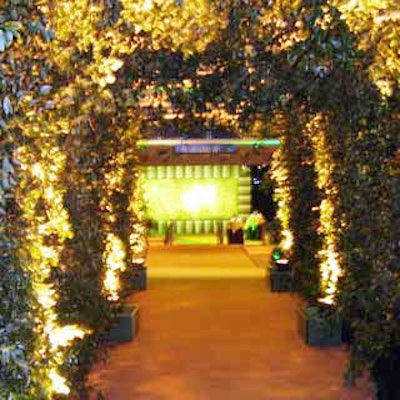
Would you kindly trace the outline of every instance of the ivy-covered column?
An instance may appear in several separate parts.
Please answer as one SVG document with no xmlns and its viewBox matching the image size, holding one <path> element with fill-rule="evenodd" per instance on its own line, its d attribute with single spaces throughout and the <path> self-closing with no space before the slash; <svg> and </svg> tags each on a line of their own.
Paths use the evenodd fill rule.
<svg viewBox="0 0 400 400">
<path fill-rule="evenodd" d="M 25 270 L 30 276 L 31 283 L 30 302 L 31 312 L 34 316 L 33 332 L 34 336 L 30 357 L 32 370 L 31 379 L 40 389 L 34 392 L 37 398 L 52 398 L 57 395 L 68 395 L 71 390 L 70 383 L 62 371 L 68 360 L 69 348 L 74 339 L 84 337 L 88 330 L 82 327 L 80 322 L 70 324 L 61 320 L 57 307 L 59 294 L 53 274 L 53 270 L 68 267 L 60 263 L 65 241 L 73 236 L 68 213 L 64 206 L 64 198 L 65 190 L 62 179 L 65 166 L 65 157 L 57 144 L 57 136 L 54 130 L 46 134 L 45 126 L 30 124 L 32 130 L 24 132 L 31 140 L 37 135 L 42 138 L 44 134 L 48 139 L 38 149 L 30 145 L 21 146 L 18 150 L 18 159 L 21 163 L 22 174 L 17 194 L 17 201 L 22 213 L 21 220 L 26 224 L 26 233 L 19 252 Z"/>
<path fill-rule="evenodd" d="M 33 343 L 32 320 L 30 312 L 30 274 L 25 269 L 17 252 L 25 235 L 26 226 L 20 219 L 21 213 L 16 200 L 16 191 L 19 181 L 18 168 L 19 164 L 14 153 L 17 147 L 16 132 L 9 126 L 14 119 L 17 100 L 16 93 L 22 89 L 26 89 L 27 82 L 20 82 L 20 74 L 27 66 L 23 65 L 24 55 L 28 56 L 25 44 L 30 33 L 26 29 L 26 25 L 36 18 L 38 14 L 36 7 L 21 6 L 6 4 L 0 10 L 0 29 L 2 34 L 0 42 L 0 193 L 0 398 L 6 398 L 23 395 L 29 390 L 31 379 L 31 367 L 29 363 L 29 354 Z M 30 50 L 34 53 L 38 50 L 34 48 Z M 17 37 L 21 38 L 17 45 Z"/>
<path fill-rule="evenodd" d="M 141 223 L 138 216 L 140 203 L 133 204 L 140 196 L 136 193 L 138 176 L 137 165 L 138 158 L 137 154 L 138 150 L 136 144 L 139 134 L 139 124 L 126 110 L 123 103 L 113 109 L 114 113 L 98 115 L 92 124 L 95 129 L 101 132 L 101 145 L 98 149 L 105 164 L 101 167 L 100 202 L 100 207 L 105 237 L 105 249 L 103 254 L 104 274 L 103 290 L 106 297 L 116 305 L 120 299 L 123 288 L 123 273 L 132 267 L 133 259 L 137 257 L 138 249 L 145 237 L 141 236 L 147 232 L 139 230 Z M 114 90 L 116 104 L 122 102 L 118 92 Z"/>
<path fill-rule="evenodd" d="M 71 226 L 74 236 L 66 241 L 60 262 L 68 267 L 58 274 L 58 281 L 60 296 L 58 308 L 61 315 L 69 321 L 80 321 L 90 328 L 93 333 L 88 339 L 74 349 L 75 351 L 70 363 L 66 368 L 70 378 L 74 383 L 75 392 L 82 396 L 85 391 L 85 383 L 86 375 L 100 346 L 101 336 L 112 321 L 115 312 L 104 291 L 104 284 L 106 273 L 104 259 L 107 243 L 107 230 L 104 225 L 105 221 L 101 204 L 104 192 L 104 178 L 103 169 L 106 162 L 102 148 L 102 136 L 96 129 L 90 114 L 81 118 L 77 124 L 71 126 L 71 132 L 63 146 L 66 157 L 66 169 L 68 173 L 64 175 L 64 184 L 66 189 L 65 200 L 65 205 L 70 215 Z"/>
<path fill-rule="evenodd" d="M 28 353 L 33 339 L 29 314 L 30 275 L 24 270 L 20 259 L 17 255 L 18 250 L 25 235 L 25 226 L 20 219 L 20 212 L 15 200 L 15 191 L 18 178 L 16 169 L 18 164 L 15 163 L 12 152 L 13 146 L 12 138 L 7 131 L 2 129 L 0 133 L 2 145 L 0 152 L 0 361 L 0 398 L 8 398 L 11 394 L 16 395 L 23 394 L 29 385 L 31 371 L 28 362 Z"/>
<path fill-rule="evenodd" d="M 143 123 L 143 116 L 137 108 L 136 103 L 132 97 L 132 91 L 125 89 L 138 83 L 132 75 L 132 70 L 138 66 L 127 56 L 120 72 L 120 81 L 113 85 L 112 90 L 116 106 L 116 113 L 113 117 L 113 123 L 110 128 L 116 133 L 119 143 L 118 157 L 121 176 L 121 185 L 119 191 L 119 200 L 115 205 L 118 209 L 118 228 L 126 249 L 126 264 L 127 270 L 121 280 L 130 280 L 134 272 L 132 268 L 144 266 L 147 249 L 147 229 L 145 225 L 145 209 L 143 198 L 141 172 L 137 142 L 142 137 Z M 132 286 L 128 281 L 120 283 Z"/>
<path fill-rule="evenodd" d="M 313 155 L 316 173 L 316 183 L 321 195 L 321 201 L 319 205 L 319 224 L 317 229 L 321 239 L 322 244 L 317 256 L 319 262 L 320 282 L 320 301 L 326 304 L 334 304 L 336 300 L 337 289 L 339 279 L 342 274 L 338 244 L 343 220 L 340 216 L 338 204 L 339 200 L 339 192 L 340 188 L 336 179 L 341 162 L 337 159 L 338 153 L 337 149 L 342 146 L 334 130 L 330 127 L 328 117 L 322 114 L 316 114 L 306 125 L 305 130 L 308 135 L 313 148 Z"/>
<path fill-rule="evenodd" d="M 124 133 L 120 126 L 112 126 L 113 119 L 109 116 L 105 115 L 98 115 L 96 119 L 96 128 L 100 133 L 102 137 L 100 151 L 105 162 L 101 171 L 102 178 L 99 187 L 101 194 L 100 208 L 102 217 L 105 240 L 105 247 L 103 255 L 104 272 L 103 285 L 103 290 L 105 297 L 116 305 L 120 299 L 121 291 L 121 275 L 127 268 L 127 263 L 129 244 L 128 224 L 129 220 L 127 211 L 129 204 L 124 188 L 126 184 L 125 179 L 126 157 L 126 149 L 120 135 Z"/>
<path fill-rule="evenodd" d="M 391 172 L 391 162 L 394 155 L 393 143 L 398 143 L 399 121 L 392 120 L 387 105 L 379 100 L 372 86 L 364 85 L 363 96 L 352 102 L 353 107 L 357 107 L 358 119 L 346 124 L 346 112 L 342 110 L 341 117 L 342 127 L 347 131 L 346 152 L 341 169 L 341 210 L 347 217 L 340 244 L 343 257 L 344 276 L 340 287 L 339 302 L 343 316 L 350 322 L 352 334 L 351 357 L 347 378 L 352 381 L 366 368 L 370 368 L 379 360 L 389 355 L 400 343 L 400 322 L 399 315 L 400 285 L 398 238 L 396 234 L 396 202 L 398 198 L 395 193 L 396 179 Z M 361 83 L 357 82 L 357 94 Z M 347 121 L 351 121 L 349 114 Z"/>
<path fill-rule="evenodd" d="M 66 240 L 72 235 L 68 213 L 64 207 L 64 188 L 62 182 L 65 164 L 65 158 L 60 147 L 60 140 L 66 123 L 55 110 L 58 99 L 54 94 L 58 87 L 53 80 L 56 70 L 48 61 L 46 50 L 52 34 L 40 9 L 31 2 L 7 2 L 6 8 L 0 10 L 1 22 L 10 17 L 19 21 L 9 25 L 10 31 L 4 36 L 5 31 L 1 29 L 0 49 L 11 46 L 20 29 L 21 39 L 8 50 L 5 58 L 1 57 L 2 73 L 2 88 L 7 93 L 2 102 L 2 117 L 6 116 L 7 122 L 1 120 L 2 166 L 2 188 L 5 222 L 0 230 L 7 241 L 6 252 L 1 254 L 6 262 L 2 276 L 8 284 L 1 293 L 1 298 L 12 300 L 11 308 L 2 307 L 1 313 L 5 320 L 13 318 L 5 324 L 4 337 L 0 334 L 2 358 L 0 392 L 2 398 L 48 399 L 70 395 L 72 385 L 63 370 L 70 359 L 71 343 L 77 338 L 82 338 L 88 331 L 78 323 L 72 323 L 60 316 L 57 309 L 59 297 L 56 275 L 61 266 L 59 262 Z"/>
<path fill-rule="evenodd" d="M 293 244 L 293 234 L 290 228 L 290 222 L 291 214 L 290 205 L 292 197 L 291 196 L 291 190 L 290 183 L 288 180 L 288 171 L 285 165 L 285 159 L 282 153 L 285 147 L 285 137 L 282 135 L 280 141 L 282 146 L 273 153 L 271 167 L 271 177 L 275 184 L 274 193 L 273 198 L 277 205 L 277 210 L 276 217 L 280 225 L 280 237 L 279 246 L 282 251 L 290 254 Z"/>
<path fill-rule="evenodd" d="M 280 159 L 274 161 L 276 182 L 278 186 L 276 194 L 278 201 L 278 216 L 284 229 L 283 240 L 281 246 L 287 251 L 291 264 L 295 269 L 296 282 L 301 295 L 309 301 L 316 301 L 319 291 L 319 279 L 318 262 L 316 256 L 319 250 L 320 241 L 316 231 L 318 220 L 319 192 L 315 183 L 315 171 L 312 159 L 312 149 L 310 140 L 304 130 L 305 116 L 299 120 L 300 113 L 305 114 L 306 109 L 293 101 L 280 113 L 278 126 L 281 134 L 281 145 L 277 155 Z"/>
<path fill-rule="evenodd" d="M 130 214 L 130 237 L 129 235 L 131 261 L 133 265 L 143 265 L 146 260 L 146 255 L 148 247 L 148 241 L 147 237 L 148 233 L 148 228 L 145 221 L 146 215 L 146 209 L 144 201 L 142 170 L 135 170 L 135 181 L 132 190 L 132 194 L 130 198 L 130 204 L 129 208 Z"/>
</svg>

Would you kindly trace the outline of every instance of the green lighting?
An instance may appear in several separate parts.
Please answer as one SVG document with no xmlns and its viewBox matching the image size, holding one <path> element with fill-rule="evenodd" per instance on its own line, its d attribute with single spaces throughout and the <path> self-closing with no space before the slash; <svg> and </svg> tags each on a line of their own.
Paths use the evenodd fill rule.
<svg viewBox="0 0 400 400">
<path fill-rule="evenodd" d="M 216 179 L 200 179 L 186 178 L 172 179 L 149 179 L 144 181 L 144 188 L 148 214 L 149 218 L 159 221 L 174 220 L 202 220 L 227 219 L 237 214 L 238 188 L 238 180 L 234 178 Z"/>
<path fill-rule="evenodd" d="M 267 140 L 258 140 L 260 141 L 254 140 L 242 140 L 235 144 L 246 146 L 261 146 L 259 147 L 279 146 L 280 144 L 280 140 L 278 139 L 271 139 Z"/>
<path fill-rule="evenodd" d="M 164 146 L 171 147 L 179 145 L 191 145 L 198 144 L 196 145 L 205 144 L 209 145 L 212 144 L 230 145 L 241 146 L 268 147 L 277 147 L 281 144 L 279 139 L 267 139 L 263 140 L 245 139 L 213 139 L 209 140 L 195 139 L 179 140 L 181 139 L 169 139 L 167 140 L 139 140 L 136 145 L 140 148 L 144 148 L 154 146 Z"/>
<path fill-rule="evenodd" d="M 272 258 L 276 261 L 281 259 L 282 255 L 281 251 L 278 249 L 274 249 L 272 254 Z"/>
</svg>

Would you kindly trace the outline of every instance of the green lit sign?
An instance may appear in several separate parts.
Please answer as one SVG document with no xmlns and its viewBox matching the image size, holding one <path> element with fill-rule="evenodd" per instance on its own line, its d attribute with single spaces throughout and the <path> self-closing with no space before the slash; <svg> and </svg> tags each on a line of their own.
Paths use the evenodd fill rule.
<svg viewBox="0 0 400 400">
<path fill-rule="evenodd" d="M 175 154 L 208 154 L 213 153 L 211 154 L 228 153 L 235 153 L 237 150 L 237 146 L 228 144 L 216 144 L 209 143 L 205 144 L 181 144 L 174 147 Z"/>
</svg>

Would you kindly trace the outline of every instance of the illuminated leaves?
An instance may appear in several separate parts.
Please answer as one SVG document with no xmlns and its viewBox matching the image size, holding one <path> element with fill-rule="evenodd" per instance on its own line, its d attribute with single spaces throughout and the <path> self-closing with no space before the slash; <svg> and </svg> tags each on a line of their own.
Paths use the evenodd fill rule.
<svg viewBox="0 0 400 400">
<path fill-rule="evenodd" d="M 118 301 L 120 296 L 121 287 L 120 278 L 121 273 L 126 270 L 126 253 L 124 244 L 121 239 L 114 234 L 110 233 L 107 235 L 104 255 L 105 271 L 105 276 L 103 282 L 105 294 L 108 300 L 113 301 Z"/>
<path fill-rule="evenodd" d="M 357 34 L 360 49 L 372 54 L 373 58 L 373 62 L 370 67 L 371 78 L 376 82 L 381 91 L 382 95 L 386 97 L 392 95 L 395 87 L 400 84 L 400 16 L 398 8 L 398 2 L 395 0 L 376 0 L 344 1 L 334 0 L 333 2 L 343 14 L 343 17 L 351 30 Z"/>
<path fill-rule="evenodd" d="M 146 249 L 146 230 L 142 222 L 144 206 L 136 179 L 136 139 L 145 132 L 139 129 L 139 122 L 148 117 L 161 132 L 165 125 L 179 126 L 180 121 L 201 124 L 212 133 L 213 126 L 230 133 L 265 135 L 273 131 L 284 136 L 285 154 L 275 153 L 285 161 L 274 172 L 278 182 L 279 217 L 284 228 L 284 246 L 295 250 L 308 261 L 302 264 L 309 269 L 318 250 L 315 243 L 305 249 L 315 228 L 305 216 L 307 208 L 316 197 L 311 191 L 301 189 L 314 180 L 301 125 L 297 121 L 304 108 L 289 120 L 291 100 L 296 96 L 306 103 L 345 116 L 337 126 L 343 128 L 347 110 L 365 89 L 365 67 L 384 96 L 390 96 L 399 85 L 399 26 L 396 0 L 267 1 L 155 0 L 120 0 L 121 12 L 111 9 L 110 3 L 87 0 L 34 1 L 8 1 L 0 11 L 0 153 L 1 165 L 0 196 L 0 231 L 2 264 L 10 266 L 1 281 L 1 294 L 11 286 L 10 295 L 2 303 L 0 320 L 6 322 L 17 339 L 11 346 L 16 355 L 5 352 L 8 361 L 23 359 L 19 340 L 35 350 L 28 365 L 35 367 L 29 390 L 67 393 L 69 383 L 60 371 L 67 351 L 57 344 L 84 335 L 75 324 L 59 325 L 54 306 L 59 304 L 63 318 L 88 319 L 97 329 L 108 316 L 99 278 L 105 278 L 107 296 L 114 300 L 119 298 L 119 275 L 124 262 L 143 263 Z M 348 202 L 347 212 L 358 224 L 373 204 L 379 204 L 385 225 L 388 220 L 381 197 L 387 188 L 386 175 L 376 181 L 372 173 L 378 172 L 382 153 L 359 145 L 370 144 L 367 132 L 361 131 L 359 137 L 346 136 L 346 163 L 341 164 L 341 182 L 348 193 L 341 196 Z M 330 269 L 323 279 L 334 281 L 336 228 L 334 217 L 336 188 L 332 183 L 332 155 L 315 125 L 317 182 L 325 197 L 320 206 L 320 229 L 326 236 L 322 257 Z M 347 245 L 357 250 L 356 261 L 365 253 L 370 259 L 374 245 L 362 250 L 359 237 L 383 226 L 376 213 L 373 228 L 364 223 L 347 235 Z M 25 315 L 28 299 L 35 318 L 36 340 L 31 342 L 21 330 L 25 322 L 14 314 Z M 387 285 L 385 260 L 376 260 L 372 267 L 386 274 L 375 274 L 374 285 Z M 376 99 L 367 97 L 354 107 L 355 114 L 366 111 Z M 10 336 L 0 330 L 0 343 L 10 345 Z M 376 118 L 367 115 L 363 127 L 373 124 Z M 358 277 L 350 285 L 349 294 L 357 290 Z M 101 275 L 101 255 L 109 268 Z M 378 131 L 379 142 L 384 147 L 386 138 Z M 335 138 L 339 141 L 345 136 L 338 129 Z M 64 300 L 58 298 L 62 280 Z M 15 384 L 22 392 L 26 381 Z M 16 184 L 18 208 L 14 205 Z M 17 245 L 22 249 L 18 256 L 14 250 Z M 31 286 L 26 283 L 27 275 L 33 280 Z M 275 111 L 279 105 L 283 106 L 282 114 Z M 292 158 L 289 149 L 299 150 Z M 350 115 L 351 124 L 360 119 Z M 317 274 L 305 276 L 310 282 Z M 14 163 L 17 155 L 23 164 Z"/>
<path fill-rule="evenodd" d="M 325 116 L 320 114 L 313 117 L 307 124 L 305 128 L 310 138 L 313 148 L 316 173 L 316 184 L 322 193 L 322 199 L 319 208 L 319 223 L 318 232 L 321 236 L 322 240 L 321 250 L 318 252 L 320 276 L 320 284 L 321 298 L 318 300 L 327 304 L 335 304 L 337 299 L 338 282 L 339 278 L 342 274 L 342 269 L 340 263 L 340 255 L 338 249 L 340 230 L 343 221 L 338 218 L 338 195 L 339 189 L 337 184 L 334 180 L 337 166 L 333 157 L 334 152 L 333 150 L 332 139 L 329 135 L 329 119 Z"/>
<path fill-rule="evenodd" d="M 7 96 L 6 95 L 3 99 L 2 106 L 3 111 L 5 116 L 8 117 L 13 113 L 13 108 L 9 97 Z"/>
<path fill-rule="evenodd" d="M 293 244 L 293 233 L 290 229 L 290 222 L 291 214 L 290 205 L 292 199 L 289 178 L 289 173 L 285 164 L 285 160 L 281 150 L 279 148 L 273 155 L 272 166 L 271 164 L 272 171 L 271 176 L 275 183 L 274 200 L 277 205 L 277 217 L 282 228 L 281 231 L 281 238 L 280 247 L 287 253 L 291 252 Z"/>
<path fill-rule="evenodd" d="M 17 129 L 9 129 L 18 110 L 18 101 L 33 80 L 26 72 L 32 59 L 29 50 L 23 48 L 23 43 L 29 40 L 26 27 L 37 15 L 34 8 L 23 2 L 2 2 L 0 9 L 0 167 L 0 266 L 1 271 L 0 284 L 0 346 L 3 358 L 0 364 L 0 398 L 18 397 L 28 393 L 32 393 L 38 382 L 34 382 L 32 378 L 32 359 L 29 350 L 33 344 L 32 323 L 32 303 L 30 274 L 26 266 L 25 252 L 20 251 L 22 241 L 26 239 L 25 227 L 19 219 L 20 212 L 15 200 L 15 190 L 20 184 L 20 166 L 14 154 L 18 133 Z M 27 63 L 20 62 L 25 58 Z"/>
<path fill-rule="evenodd" d="M 27 146 L 18 148 L 18 157 L 22 170 L 26 172 L 21 175 L 21 184 L 17 191 L 17 199 L 22 212 L 22 219 L 27 227 L 26 237 L 22 244 L 21 252 L 24 256 L 26 272 L 29 272 L 32 285 L 32 302 L 31 307 L 35 309 L 35 322 L 33 328 L 36 336 L 33 362 L 40 366 L 39 371 L 33 371 L 33 381 L 41 380 L 40 385 L 47 393 L 48 398 L 52 398 L 56 394 L 68 394 L 70 390 L 69 383 L 60 371 L 66 360 L 68 348 L 75 338 L 83 338 L 88 331 L 74 325 L 60 325 L 56 309 L 58 294 L 55 286 L 51 279 L 51 271 L 60 267 L 60 259 L 64 241 L 73 237 L 68 213 L 64 207 L 64 197 L 65 191 L 60 180 L 64 171 L 65 163 L 65 157 L 56 144 L 58 139 L 56 134 L 50 139 L 41 129 L 33 132 L 39 140 L 47 136 L 46 142 L 36 154 L 35 149 Z"/>
<path fill-rule="evenodd" d="M 207 0 L 175 1 L 177 0 L 139 0 L 134 2 L 127 0 L 122 0 L 123 9 L 121 13 L 123 19 L 131 25 L 136 33 L 147 32 L 151 35 L 154 49 L 166 48 L 176 51 L 181 51 L 186 54 L 190 54 L 203 51 L 210 42 L 218 37 L 218 33 L 226 26 L 226 13 L 211 1 Z"/>
<path fill-rule="evenodd" d="M 0 53 L 5 51 L 7 49 L 6 48 L 10 47 L 14 40 L 16 39 L 20 36 L 19 32 L 21 28 L 21 24 L 19 22 L 9 21 L 0 26 Z"/>
</svg>

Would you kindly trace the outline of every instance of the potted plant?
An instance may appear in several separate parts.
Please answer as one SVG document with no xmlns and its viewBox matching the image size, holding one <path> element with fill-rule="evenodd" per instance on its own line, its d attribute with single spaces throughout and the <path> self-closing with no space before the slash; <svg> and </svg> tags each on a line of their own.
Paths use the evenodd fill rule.
<svg viewBox="0 0 400 400">
<path fill-rule="evenodd" d="M 269 278 L 270 288 L 272 292 L 288 292 L 292 291 L 293 287 L 293 271 L 288 259 L 283 257 L 282 252 L 279 248 L 275 248 L 272 253 L 271 261 L 271 265 L 269 269 Z"/>
<path fill-rule="evenodd" d="M 137 334 L 138 329 L 139 313 L 139 305 L 135 304 L 129 305 L 124 305 L 121 310 L 121 311 L 117 313 L 113 322 L 110 328 L 105 335 L 104 340 L 108 342 L 125 342 L 134 340 Z"/>
<path fill-rule="evenodd" d="M 297 323 L 298 331 L 303 338 L 306 344 L 310 346 L 330 346 L 339 345 L 342 341 L 342 321 L 335 308 L 331 305 L 319 303 L 315 305 L 297 308 Z"/>
<path fill-rule="evenodd" d="M 146 290 L 147 288 L 147 269 L 144 264 L 140 263 L 136 263 L 131 265 L 131 266 L 127 271 L 129 287 L 131 290 L 138 291 Z"/>
</svg>

